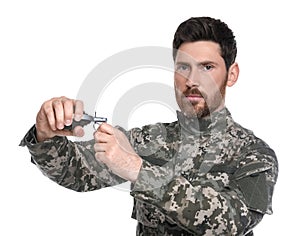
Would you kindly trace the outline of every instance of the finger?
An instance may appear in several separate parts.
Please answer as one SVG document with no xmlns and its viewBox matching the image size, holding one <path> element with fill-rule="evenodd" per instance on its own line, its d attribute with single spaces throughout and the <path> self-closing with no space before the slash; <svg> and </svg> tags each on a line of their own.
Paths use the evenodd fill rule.
<svg viewBox="0 0 300 236">
<path fill-rule="evenodd" d="M 101 162 L 104 163 L 105 163 L 106 159 L 105 152 L 96 152 L 95 155 L 96 159 Z"/>
<path fill-rule="evenodd" d="M 75 108 L 74 114 L 74 118 L 76 121 L 80 121 L 83 115 L 84 107 L 84 105 L 82 101 L 80 100 L 75 100 L 73 101 L 73 105 Z"/>
<path fill-rule="evenodd" d="M 55 130 L 55 135 L 58 136 L 73 136 L 73 135 L 72 131 L 68 130 L 57 130 L 56 132 Z"/>
<path fill-rule="evenodd" d="M 84 131 L 83 127 L 79 126 L 75 126 L 77 127 L 74 127 L 73 132 L 73 136 L 79 137 L 83 137 L 84 135 Z"/>
<path fill-rule="evenodd" d="M 94 149 L 96 153 L 99 152 L 105 152 L 106 150 L 107 144 L 103 143 L 95 143 L 94 145 Z"/>
<path fill-rule="evenodd" d="M 63 106 L 64 112 L 64 125 L 67 125 L 68 126 L 72 124 L 73 114 L 74 110 L 73 112 L 73 100 L 71 99 L 62 99 Z"/>
<path fill-rule="evenodd" d="M 56 128 L 60 130 L 64 128 L 64 110 L 62 102 L 60 99 L 57 99 L 52 102 L 53 106 L 53 109 L 55 114 L 56 124 Z"/>
<path fill-rule="evenodd" d="M 49 101 L 45 102 L 42 106 L 42 110 L 41 114 L 44 113 L 48 122 L 49 125 L 52 130 L 54 131 L 56 130 L 56 126 L 54 110 L 53 111 L 52 101 Z M 37 117 L 41 119 L 39 119 L 38 118 L 37 123 L 38 121 L 44 119 L 39 117 L 41 116 L 39 116 Z"/>
<path fill-rule="evenodd" d="M 106 134 L 113 135 L 114 133 L 114 127 L 106 123 L 102 123 L 98 128 L 99 131 L 103 133 L 108 133 Z"/>
<path fill-rule="evenodd" d="M 111 137 L 112 136 L 106 133 L 104 133 L 100 131 L 96 131 L 94 134 L 95 143 L 96 142 L 106 143 L 110 141 Z"/>
</svg>

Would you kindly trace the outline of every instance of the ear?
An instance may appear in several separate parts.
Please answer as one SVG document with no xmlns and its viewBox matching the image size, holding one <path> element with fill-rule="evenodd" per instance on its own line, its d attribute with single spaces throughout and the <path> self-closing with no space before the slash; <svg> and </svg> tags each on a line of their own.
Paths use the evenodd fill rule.
<svg viewBox="0 0 300 236">
<path fill-rule="evenodd" d="M 239 67 L 237 63 L 233 63 L 230 67 L 228 71 L 227 86 L 230 87 L 232 86 L 237 82 L 239 74 Z"/>
</svg>

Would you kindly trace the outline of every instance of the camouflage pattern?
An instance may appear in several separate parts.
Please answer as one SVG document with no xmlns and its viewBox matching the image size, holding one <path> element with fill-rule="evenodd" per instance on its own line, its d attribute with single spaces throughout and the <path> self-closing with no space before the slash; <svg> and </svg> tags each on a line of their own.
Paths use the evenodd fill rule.
<svg viewBox="0 0 300 236">
<path fill-rule="evenodd" d="M 134 198 L 134 207 L 132 217 L 138 221 L 137 235 L 253 235 L 252 230 L 261 220 L 264 214 L 272 214 L 271 200 L 278 173 L 278 164 L 274 151 L 264 142 L 251 132 L 233 121 L 229 112 L 226 108 L 218 112 L 213 113 L 209 118 L 195 119 L 185 117 L 182 113 L 178 112 L 178 121 L 171 123 L 160 123 L 132 129 L 127 131 L 118 126 L 127 136 L 134 149 L 144 160 L 137 181 L 132 185 L 131 194 Z M 96 161 L 94 157 L 93 140 L 85 142 L 72 142 L 62 137 L 56 137 L 41 143 L 36 143 L 34 126 L 26 135 L 21 144 L 28 147 L 33 161 L 46 176 L 63 186 L 78 191 L 88 191 L 118 184 L 125 181 L 115 175 L 103 164 Z"/>
</svg>

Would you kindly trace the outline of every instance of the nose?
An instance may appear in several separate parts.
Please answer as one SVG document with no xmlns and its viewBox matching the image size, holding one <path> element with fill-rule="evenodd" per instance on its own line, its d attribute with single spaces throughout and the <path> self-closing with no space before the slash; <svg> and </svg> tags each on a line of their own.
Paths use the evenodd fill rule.
<svg viewBox="0 0 300 236">
<path fill-rule="evenodd" d="M 200 78 L 199 78 L 200 76 L 198 72 L 197 74 L 197 70 L 192 70 L 188 77 L 186 79 L 186 86 L 190 88 L 195 87 L 199 87 L 200 85 Z"/>
</svg>

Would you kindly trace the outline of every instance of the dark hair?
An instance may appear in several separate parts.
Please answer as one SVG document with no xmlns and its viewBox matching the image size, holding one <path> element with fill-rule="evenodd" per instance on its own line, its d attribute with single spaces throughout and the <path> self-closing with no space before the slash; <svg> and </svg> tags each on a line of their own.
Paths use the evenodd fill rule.
<svg viewBox="0 0 300 236">
<path fill-rule="evenodd" d="M 193 17 L 181 23 L 177 29 L 174 36 L 173 45 L 173 59 L 175 60 L 178 50 L 181 44 L 185 42 L 206 41 L 211 41 L 219 44 L 221 51 L 221 55 L 225 62 L 226 67 L 227 71 L 234 62 L 236 57 L 237 51 L 236 43 L 235 38 L 231 29 L 223 22 L 218 19 L 207 17 Z"/>
</svg>

